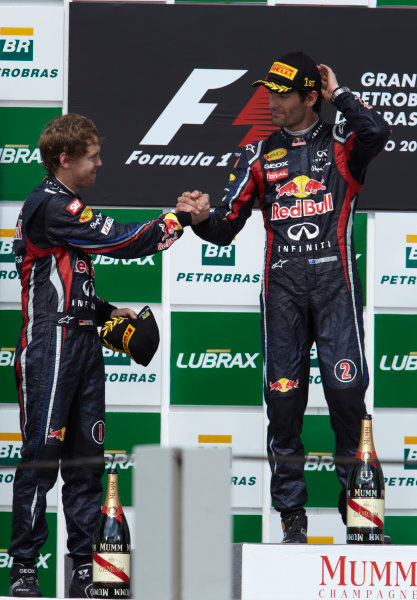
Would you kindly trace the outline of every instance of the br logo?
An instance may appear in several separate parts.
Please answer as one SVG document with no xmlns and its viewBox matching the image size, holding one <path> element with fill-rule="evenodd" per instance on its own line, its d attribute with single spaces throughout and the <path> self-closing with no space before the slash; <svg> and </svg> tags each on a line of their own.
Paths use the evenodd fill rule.
<svg viewBox="0 0 417 600">
<path fill-rule="evenodd" d="M 417 470 L 417 436 L 404 436 L 404 469 L 409 470 Z"/>
<path fill-rule="evenodd" d="M 406 243 L 409 245 L 406 245 L 406 268 L 413 268 L 413 269 L 417 268 L 417 235 L 407 234 L 406 237 Z"/>
<path fill-rule="evenodd" d="M 0 39 L 0 60 L 6 61 L 33 61 L 33 39 L 26 39 L 33 36 L 33 28 L 19 27 L 0 27 L 0 35 L 3 39 Z"/>
<path fill-rule="evenodd" d="M 219 246 L 211 244 L 202 244 L 202 265 L 229 266 L 235 266 L 235 245 L 223 246 Z"/>
</svg>

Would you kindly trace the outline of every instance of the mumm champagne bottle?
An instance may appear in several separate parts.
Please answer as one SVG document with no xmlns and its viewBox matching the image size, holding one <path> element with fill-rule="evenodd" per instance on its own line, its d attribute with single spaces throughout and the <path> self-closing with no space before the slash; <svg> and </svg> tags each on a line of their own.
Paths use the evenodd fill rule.
<svg viewBox="0 0 417 600">
<path fill-rule="evenodd" d="M 130 598 L 130 534 L 126 519 L 121 506 L 119 494 L 117 469 L 112 468 L 108 472 L 107 488 L 105 500 L 102 511 L 96 526 L 93 542 L 93 597 L 116 598 Z"/>
<path fill-rule="evenodd" d="M 371 415 L 365 415 L 362 421 L 361 436 L 355 462 L 351 467 L 348 478 L 347 493 L 347 544 L 384 544 L 384 504 L 385 490 L 383 472 L 376 454 L 373 440 L 372 427 L 372 419 Z"/>
</svg>

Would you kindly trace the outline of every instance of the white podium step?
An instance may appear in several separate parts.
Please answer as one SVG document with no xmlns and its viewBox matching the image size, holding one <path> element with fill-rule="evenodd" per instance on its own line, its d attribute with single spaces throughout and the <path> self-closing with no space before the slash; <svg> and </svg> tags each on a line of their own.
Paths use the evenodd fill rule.
<svg viewBox="0 0 417 600">
<path fill-rule="evenodd" d="M 292 545 L 266 544 L 235 544 L 233 550 L 233 600 L 417 600 L 417 546 L 381 545 L 331 545 L 300 544 Z"/>
</svg>

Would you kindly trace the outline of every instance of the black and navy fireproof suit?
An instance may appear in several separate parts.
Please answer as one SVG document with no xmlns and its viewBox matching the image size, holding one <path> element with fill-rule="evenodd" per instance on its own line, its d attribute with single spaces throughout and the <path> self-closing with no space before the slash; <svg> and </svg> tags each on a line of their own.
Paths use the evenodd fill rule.
<svg viewBox="0 0 417 600">
<path fill-rule="evenodd" d="M 334 126 L 319 120 L 303 137 L 293 136 L 281 128 L 263 141 L 248 145 L 234 167 L 222 202 L 206 221 L 194 227 L 194 231 L 203 239 L 219 245 L 228 245 L 243 227 L 257 199 L 263 215 L 266 232 L 265 261 L 261 296 L 262 330 L 264 361 L 264 394 L 269 422 L 267 450 L 272 473 L 271 492 L 274 508 L 286 514 L 304 506 L 308 498 L 303 473 L 304 448 L 300 437 L 308 393 L 311 342 L 316 341 L 321 374 L 332 427 L 335 433 L 335 456 L 354 456 L 358 445 L 362 415 L 365 411 L 364 397 L 368 382 L 364 345 L 362 293 L 356 265 L 352 231 L 354 212 L 367 167 L 372 158 L 382 150 L 389 136 L 389 128 L 381 116 L 347 91 L 336 97 L 335 104 L 346 120 Z M 335 466 L 342 487 L 346 489 L 348 464 Z M 302 458 L 299 462 L 279 461 L 279 457 Z M 344 507 L 342 490 L 339 508 L 343 514 Z"/>
<path fill-rule="evenodd" d="M 104 324 L 115 307 L 97 297 L 94 290 L 94 271 L 91 253 L 97 253 L 119 258 L 143 257 L 167 248 L 182 235 L 182 227 L 174 214 L 163 215 L 150 222 L 122 224 L 87 206 L 51 174 L 25 200 L 16 228 L 14 245 L 17 269 L 21 280 L 23 324 L 16 349 L 15 369 L 20 409 L 20 422 L 23 440 L 21 468 L 17 469 L 14 485 L 12 537 L 9 553 L 14 557 L 29 559 L 36 557 L 48 534 L 45 516 L 46 494 L 56 481 L 58 470 L 57 460 L 62 458 L 63 504 L 67 525 L 69 554 L 74 558 L 91 556 L 92 536 L 101 507 L 102 490 L 101 479 L 104 469 L 104 423 L 105 419 L 103 354 L 96 326 Z M 179 218 L 183 225 L 191 223 L 189 214 L 180 214 Z"/>
</svg>

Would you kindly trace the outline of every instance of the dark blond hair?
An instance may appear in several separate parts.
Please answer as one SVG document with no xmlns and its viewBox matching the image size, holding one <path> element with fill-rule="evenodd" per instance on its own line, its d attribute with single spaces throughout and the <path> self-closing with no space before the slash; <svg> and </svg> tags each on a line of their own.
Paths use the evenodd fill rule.
<svg viewBox="0 0 417 600">
<path fill-rule="evenodd" d="M 89 145 L 93 143 L 102 143 L 98 130 L 91 120 L 81 115 L 69 113 L 58 117 L 46 124 L 40 137 L 38 143 L 45 169 L 53 173 L 56 172 L 60 165 L 60 157 L 61 153 L 66 152 L 70 158 L 79 158 L 85 154 Z"/>
</svg>

